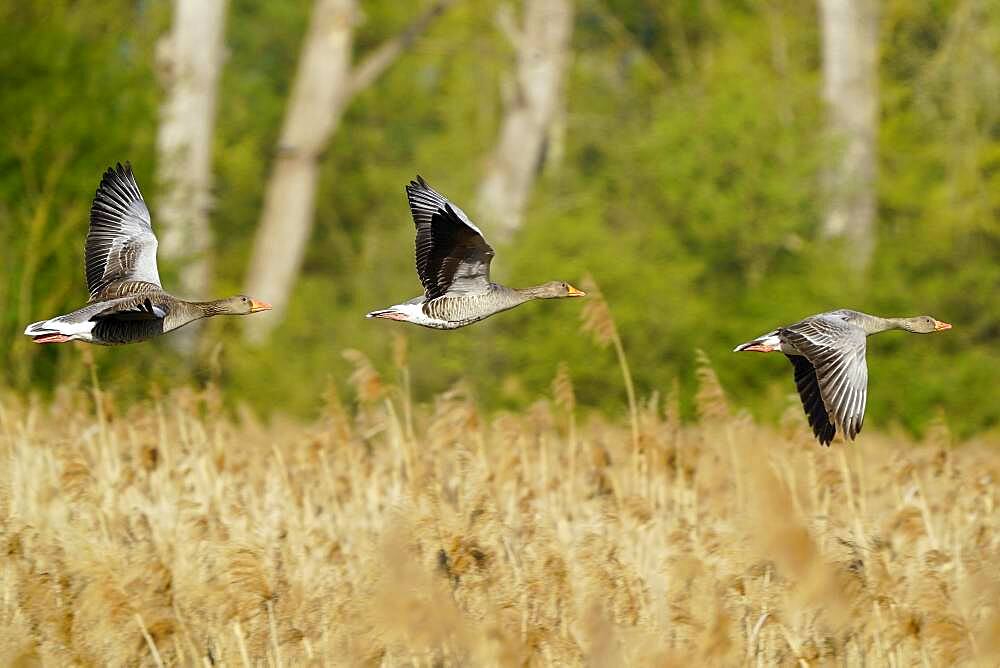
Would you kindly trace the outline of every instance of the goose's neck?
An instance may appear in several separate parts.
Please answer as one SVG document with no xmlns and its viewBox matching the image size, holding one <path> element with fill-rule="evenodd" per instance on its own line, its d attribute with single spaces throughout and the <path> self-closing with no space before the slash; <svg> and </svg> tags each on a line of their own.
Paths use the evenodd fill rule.
<svg viewBox="0 0 1000 668">
<path fill-rule="evenodd" d="M 209 317 L 227 313 L 228 300 L 224 299 L 219 299 L 208 301 L 187 301 L 185 303 L 195 318 Z"/>
<path fill-rule="evenodd" d="M 891 330 L 901 329 L 905 330 L 908 329 L 905 318 L 894 317 L 884 318 L 876 316 L 868 316 L 866 320 L 864 328 L 868 334 L 873 334 Z"/>
<path fill-rule="evenodd" d="M 524 301 L 529 301 L 544 298 L 546 287 L 543 283 L 542 285 L 531 286 L 523 288 L 510 289 L 510 292 L 520 297 Z"/>
</svg>

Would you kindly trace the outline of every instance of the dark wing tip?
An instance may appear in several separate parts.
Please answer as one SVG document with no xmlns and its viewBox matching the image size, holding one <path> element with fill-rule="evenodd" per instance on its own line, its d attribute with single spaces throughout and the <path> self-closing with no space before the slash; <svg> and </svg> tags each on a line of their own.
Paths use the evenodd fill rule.
<svg viewBox="0 0 1000 668">
<path fill-rule="evenodd" d="M 105 171 L 99 186 L 95 194 L 95 199 L 105 199 L 109 198 L 121 200 L 133 200 L 144 201 L 143 197 L 134 176 L 130 161 L 123 163 L 117 162 Z"/>
<path fill-rule="evenodd" d="M 411 180 L 409 184 L 405 188 L 408 193 L 412 193 L 416 191 L 423 190 L 430 190 L 430 188 L 426 181 L 419 175 L 417 175 L 415 180 Z"/>
<path fill-rule="evenodd" d="M 108 167 L 104 174 L 104 178 L 130 178 L 133 174 L 130 161 L 126 160 L 124 164 L 118 160 L 114 165 Z"/>
</svg>

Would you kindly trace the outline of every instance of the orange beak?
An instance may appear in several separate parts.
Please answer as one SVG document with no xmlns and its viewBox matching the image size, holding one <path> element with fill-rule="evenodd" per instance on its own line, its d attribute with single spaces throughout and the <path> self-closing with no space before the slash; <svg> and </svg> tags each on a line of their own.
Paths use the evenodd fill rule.
<svg viewBox="0 0 1000 668">
<path fill-rule="evenodd" d="M 251 299 L 251 305 L 250 312 L 253 313 L 263 311 L 271 310 L 272 306 L 268 303 Z"/>
<path fill-rule="evenodd" d="M 952 328 L 952 325 L 948 323 L 935 320 L 935 331 L 942 331 L 947 330 Z"/>
<path fill-rule="evenodd" d="M 586 295 L 586 293 L 570 285 L 569 284 L 568 289 L 567 296 L 574 297 L 581 297 Z"/>
</svg>

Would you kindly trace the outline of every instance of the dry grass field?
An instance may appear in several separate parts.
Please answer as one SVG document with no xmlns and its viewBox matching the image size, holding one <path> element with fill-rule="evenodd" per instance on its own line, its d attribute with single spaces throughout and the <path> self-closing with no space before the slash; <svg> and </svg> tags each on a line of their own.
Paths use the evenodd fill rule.
<svg viewBox="0 0 1000 668">
<path fill-rule="evenodd" d="M 404 358 L 398 380 L 381 379 L 360 354 L 352 353 L 357 403 L 327 396 L 322 419 L 310 424 L 225 412 L 217 390 L 181 390 L 126 410 L 99 389 L 59 391 L 51 401 L 0 398 L 0 665 L 451 666 L 882 665 L 886 666 L 997 665 L 1000 660 L 1000 438 L 958 444 L 938 425 L 922 443 L 878 433 L 870 424 L 858 444 L 823 449 L 813 441 L 794 402 L 780 428 L 759 426 L 730 407 L 708 366 L 702 369 L 698 424 L 682 424 L 672 397 L 637 402 L 635 421 L 577 415 L 569 376 L 561 370 L 549 396 L 524 413 L 485 417 L 461 386 L 418 408 L 409 403 Z"/>
</svg>

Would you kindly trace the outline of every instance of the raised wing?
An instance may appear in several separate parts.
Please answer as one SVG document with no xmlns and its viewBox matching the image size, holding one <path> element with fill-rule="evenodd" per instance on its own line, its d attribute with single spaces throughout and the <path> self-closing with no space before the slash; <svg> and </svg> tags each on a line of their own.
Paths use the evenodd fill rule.
<svg viewBox="0 0 1000 668">
<path fill-rule="evenodd" d="M 811 373 L 799 360 L 791 359 L 796 369 L 796 384 L 805 410 L 815 433 L 820 440 L 828 444 L 835 433 L 823 425 L 823 421 L 836 427 L 852 441 L 862 428 L 867 399 L 866 333 L 862 329 L 835 315 L 820 315 L 779 330 L 779 335 L 797 349 L 811 368 Z M 822 407 L 818 406 L 814 395 L 817 388 Z"/>
<path fill-rule="evenodd" d="M 479 228 L 475 226 L 464 212 L 430 187 L 419 175 L 406 189 L 409 204 L 416 227 L 416 268 L 428 301 L 446 294 L 469 294 L 487 292 L 490 287 L 489 268 L 495 251 L 485 240 Z"/>
<path fill-rule="evenodd" d="M 156 260 L 157 240 L 152 230 L 150 216 L 129 164 L 123 167 L 120 163 L 105 172 L 92 204 L 90 216 L 90 225 L 85 248 L 85 264 L 88 287 L 92 302 L 101 299 L 108 287 L 117 283 L 136 282 L 160 286 Z"/>
</svg>

